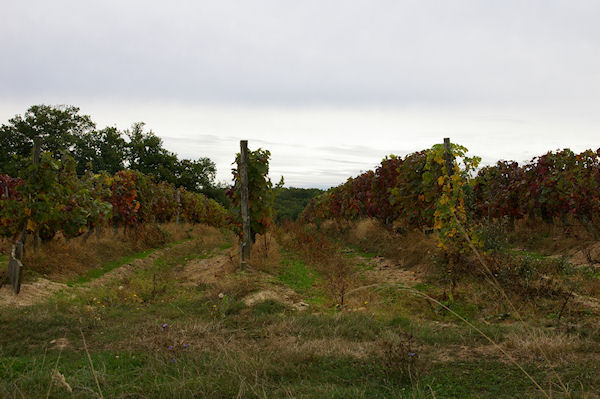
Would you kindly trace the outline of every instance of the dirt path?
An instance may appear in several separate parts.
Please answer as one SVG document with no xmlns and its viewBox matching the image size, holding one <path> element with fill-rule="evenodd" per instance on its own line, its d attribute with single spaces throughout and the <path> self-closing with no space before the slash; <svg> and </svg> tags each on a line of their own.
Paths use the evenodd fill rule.
<svg viewBox="0 0 600 399">
<path fill-rule="evenodd" d="M 68 288 L 66 284 L 51 281 L 44 278 L 40 278 L 34 282 L 23 284 L 21 286 L 20 294 L 14 295 L 11 285 L 5 285 L 0 288 L 0 307 L 15 306 L 27 306 L 42 302 L 48 299 L 56 292 L 62 289 Z"/>
<path fill-rule="evenodd" d="M 375 257 L 369 260 L 362 258 L 369 265 L 373 268 L 362 273 L 368 279 L 376 282 L 389 283 L 397 283 L 408 286 L 413 286 L 422 281 L 418 273 L 413 270 L 410 270 L 403 267 L 402 263 L 381 257 Z"/>
<path fill-rule="evenodd" d="M 230 250 L 224 250 L 209 258 L 193 260 L 188 263 L 181 271 L 177 272 L 177 278 L 184 287 L 193 287 L 201 285 L 217 287 L 221 286 L 225 287 L 230 284 L 239 284 L 240 282 L 234 279 L 240 276 L 234 276 L 235 265 L 234 265 Z M 248 306 L 269 300 L 280 302 L 298 310 L 306 310 L 309 306 L 301 297 L 298 293 L 286 286 L 276 283 L 271 275 L 257 270 L 250 270 L 245 278 L 251 280 L 252 292 L 241 299 Z M 233 280 L 227 277 L 234 277 Z"/>
<path fill-rule="evenodd" d="M 373 283 L 384 283 L 399 284 L 407 286 L 413 286 L 422 282 L 421 273 L 417 268 L 412 268 L 408 269 L 402 261 L 396 261 L 380 256 L 366 257 L 357 253 L 354 249 L 348 247 L 343 249 L 343 252 L 353 260 L 358 270 L 362 269 L 360 273 L 363 276 L 369 281 Z"/>
<path fill-rule="evenodd" d="M 210 256 L 207 258 L 193 260 L 187 263 L 182 270 L 176 273 L 177 277 L 182 283 L 183 286 L 210 285 L 215 283 L 223 276 L 231 272 L 232 264 L 229 252 L 231 250 L 225 250 L 218 253 L 214 256 Z"/>
<path fill-rule="evenodd" d="M 155 260 L 159 257 L 167 250 L 174 247 L 167 247 L 156 250 L 144 258 L 135 260 L 118 267 L 89 282 L 83 284 L 77 287 L 70 287 L 63 283 L 53 281 L 43 278 L 39 278 L 32 282 L 26 283 L 21 285 L 21 289 L 18 295 L 14 294 L 10 285 L 5 285 L 0 288 L 0 307 L 11 306 L 28 306 L 44 302 L 57 292 L 61 290 L 72 290 L 95 287 L 105 285 L 112 280 L 120 278 L 133 273 L 139 269 L 151 266 Z M 180 246 L 191 245 L 193 241 L 188 241 L 175 245 Z"/>
</svg>

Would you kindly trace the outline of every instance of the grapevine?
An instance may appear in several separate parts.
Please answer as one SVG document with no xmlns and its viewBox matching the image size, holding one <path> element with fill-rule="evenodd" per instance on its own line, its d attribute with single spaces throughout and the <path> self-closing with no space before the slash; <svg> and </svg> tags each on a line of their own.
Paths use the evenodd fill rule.
<svg viewBox="0 0 600 399">
<path fill-rule="evenodd" d="M 247 166 L 249 194 L 249 209 L 251 236 L 251 241 L 254 242 L 257 234 L 264 234 L 272 223 L 273 211 L 273 201 L 272 182 L 268 176 L 269 168 L 270 151 L 259 149 L 248 152 L 248 164 Z M 241 216 L 240 191 L 240 176 L 237 168 L 231 170 L 234 178 L 234 185 L 228 193 L 232 199 L 233 205 L 233 212 L 231 218 L 231 223 L 236 234 L 241 238 L 243 234 Z M 240 154 L 237 153 L 235 164 L 239 166 Z"/>
<path fill-rule="evenodd" d="M 444 145 L 439 144 L 434 146 L 428 151 L 423 180 L 425 186 L 436 185 L 441 188 L 441 193 L 437 199 L 434 214 L 434 222 L 433 229 L 438 233 L 438 245 L 448 257 L 449 263 L 449 272 L 454 273 L 453 268 L 460 256 L 468 254 L 470 250 L 470 245 L 466 238 L 460 232 L 467 229 L 474 237 L 474 230 L 469 227 L 468 215 L 465 204 L 467 188 L 472 184 L 471 174 L 475 171 L 481 159 L 477 157 L 466 157 L 467 148 L 456 144 L 451 144 L 450 154 L 445 154 Z M 452 170 L 448 170 L 445 157 L 449 155 L 453 157 Z"/>
</svg>

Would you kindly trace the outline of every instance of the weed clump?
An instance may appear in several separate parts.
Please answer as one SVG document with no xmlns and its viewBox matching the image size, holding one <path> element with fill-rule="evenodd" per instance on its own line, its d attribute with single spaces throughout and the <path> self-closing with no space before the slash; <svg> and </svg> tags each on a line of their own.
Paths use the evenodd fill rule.
<svg viewBox="0 0 600 399">
<path fill-rule="evenodd" d="M 402 332 L 398 333 L 386 329 L 378 343 L 382 354 L 382 365 L 388 379 L 400 384 L 413 383 L 419 379 L 421 363 L 416 347 L 415 337 L 411 334 Z"/>
<path fill-rule="evenodd" d="M 324 285 L 330 295 L 334 305 L 342 309 L 346 304 L 346 293 L 357 284 L 357 273 L 355 268 L 342 253 L 341 247 L 313 225 L 309 224 L 301 225 L 297 223 L 288 223 L 277 231 L 278 239 L 282 245 L 300 256 L 304 262 L 313 265 L 323 280 Z"/>
<path fill-rule="evenodd" d="M 572 291 L 572 287 L 569 287 L 564 277 L 560 279 L 556 277 L 567 270 L 568 264 L 564 258 L 553 259 L 537 258 L 528 254 L 519 255 L 503 254 L 505 255 L 496 254 L 495 256 L 487 258 L 492 262 L 488 262 L 495 277 L 502 287 L 507 291 L 526 299 L 545 298 L 559 298 Z"/>
</svg>

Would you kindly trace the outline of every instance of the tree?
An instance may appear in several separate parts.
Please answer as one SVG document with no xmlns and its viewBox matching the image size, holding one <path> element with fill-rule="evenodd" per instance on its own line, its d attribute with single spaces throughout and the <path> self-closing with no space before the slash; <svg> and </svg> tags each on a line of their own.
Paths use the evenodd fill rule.
<svg viewBox="0 0 600 399">
<path fill-rule="evenodd" d="M 191 191 L 204 193 L 226 205 L 227 201 L 222 187 L 213 186 L 216 170 L 215 164 L 208 158 L 178 161 L 177 155 L 163 148 L 163 141 L 151 131 L 145 131 L 145 124 L 141 122 L 136 123 L 128 130 L 121 132 L 114 127 L 97 130 L 90 117 L 79 113 L 79 108 L 72 106 L 58 106 L 34 105 L 28 109 L 23 116 L 17 115 L 0 128 L 0 174 L 16 176 L 23 167 L 25 160 L 31 155 L 33 137 L 40 136 L 42 140 L 42 150 L 51 154 L 55 160 L 65 151 L 70 152 L 75 160 L 77 175 L 82 176 L 89 170 L 96 172 L 105 171 L 112 175 L 126 168 L 150 175 L 158 182 L 165 181 L 176 186 L 182 186 Z"/>
<path fill-rule="evenodd" d="M 74 157 L 77 163 L 77 171 L 79 175 L 83 175 L 88 168 L 95 172 L 105 171 L 112 175 L 119 171 L 124 169 L 124 164 L 127 153 L 127 144 L 121 133 L 114 127 L 107 127 L 98 131 L 92 131 L 84 136 L 79 137 L 73 151 Z"/>
<path fill-rule="evenodd" d="M 129 140 L 127 147 L 127 168 L 137 170 L 145 174 L 153 175 L 157 181 L 165 181 L 173 183 L 176 181 L 175 171 L 177 167 L 178 160 L 176 155 L 162 147 L 163 143 L 162 139 L 155 135 L 152 131 L 144 132 L 144 122 L 138 122 L 133 125 L 131 129 L 126 131 L 125 133 Z"/>
<path fill-rule="evenodd" d="M 212 199 L 221 205 L 226 209 L 230 209 L 232 207 L 232 203 L 231 199 L 227 194 L 230 189 L 229 183 L 224 182 L 220 182 L 216 183 L 211 183 L 211 185 L 201 190 L 201 193 Z"/>
<path fill-rule="evenodd" d="M 216 166 L 209 158 L 201 158 L 196 161 L 185 159 L 177 162 L 175 172 L 176 184 L 185 188 L 190 191 L 197 192 L 202 192 L 211 188 L 216 174 Z"/>
<path fill-rule="evenodd" d="M 0 126 L 0 146 L 3 150 L 0 154 L 0 172 L 15 176 L 21 167 L 15 157 L 27 157 L 31 154 L 33 137 L 42 136 L 42 151 L 48 151 L 54 154 L 59 154 L 64 150 L 73 150 L 76 144 L 81 141 L 84 137 L 94 130 L 95 125 L 89 116 L 80 114 L 78 107 L 62 105 L 60 106 L 34 105 L 27 110 L 23 116 L 17 115 L 9 120 L 8 124 Z"/>
</svg>

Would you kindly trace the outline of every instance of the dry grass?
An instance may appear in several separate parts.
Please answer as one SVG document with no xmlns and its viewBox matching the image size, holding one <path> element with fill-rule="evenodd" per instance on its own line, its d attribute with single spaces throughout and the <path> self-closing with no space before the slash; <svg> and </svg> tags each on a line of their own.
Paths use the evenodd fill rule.
<svg viewBox="0 0 600 399">
<path fill-rule="evenodd" d="M 29 347 L 42 352 L 49 341 L 52 358 L 62 345 L 68 355 L 59 368 L 78 395 L 93 394 L 98 388 L 79 347 L 77 321 L 83 324 L 94 368 L 106 397 L 436 397 L 416 394 L 421 383 L 440 397 L 515 397 L 537 397 L 511 362 L 509 356 L 522 364 L 545 389 L 549 371 L 538 354 L 540 346 L 552 361 L 564 368 L 568 386 L 581 375 L 595 373 L 584 361 L 597 359 L 598 323 L 585 327 L 592 332 L 575 336 L 573 324 L 546 330 L 540 327 L 549 323 L 546 312 L 521 323 L 484 317 L 507 312 L 501 305 L 500 296 L 480 277 L 465 274 L 452 300 L 445 298 L 436 309 L 426 297 L 440 298 L 444 289 L 405 266 L 429 263 L 430 259 L 416 252 L 430 244 L 431 238 L 417 231 L 397 236 L 376 223 L 363 220 L 352 238 L 356 242 L 392 242 L 396 252 L 416 255 L 411 261 L 392 261 L 344 250 L 343 246 L 313 227 L 291 226 L 268 237 L 266 247 L 261 236 L 256 240 L 250 270 L 238 271 L 236 246 L 226 250 L 221 232 L 200 226 L 192 240 L 158 251 L 139 262 L 149 267 L 127 277 L 140 283 L 116 279 L 80 292 L 94 302 L 64 296 L 52 306 L 31 308 L 32 315 L 3 315 L 7 332 L 27 341 Z M 371 281 L 400 287 L 367 288 L 345 299 L 347 305 L 338 312 L 313 302 L 300 313 L 292 308 L 299 299 L 307 301 L 311 291 L 279 280 L 289 261 L 299 261 L 319 275 L 316 290 L 327 289 L 331 305 L 339 295 L 339 287 L 330 284 L 369 285 Z M 0 396 L 16 396 L 15 385 L 30 397 L 38 380 L 45 389 L 51 374 L 28 370 L 13 373 L 8 362 Z M 107 291 L 116 296 L 152 289 L 152 271 L 162 271 L 172 283 L 167 294 L 144 302 L 106 299 Z M 465 317 L 464 324 L 449 322 L 451 309 Z M 590 392 L 598 387 L 593 375 L 583 382 Z M 23 317 L 33 329 L 12 327 Z M 28 351 L 13 349 L 26 362 L 30 360 Z M 499 345 L 483 345 L 485 333 Z M 356 267 L 366 280 L 353 280 Z M 3 345 L 12 345 L 12 339 L 5 331 Z M 525 323 L 532 326 L 531 334 L 523 333 Z M 62 336 L 72 340 L 61 343 L 56 337 Z M 88 244 L 103 240 L 91 237 Z M 355 305 L 361 307 L 355 312 L 348 311 Z M 407 289 L 419 283 L 421 288 Z M 192 280 L 191 287 L 183 283 Z"/>
<path fill-rule="evenodd" d="M 344 256 L 341 246 L 332 240 L 330 236 L 322 230 L 317 230 L 316 226 L 309 225 L 289 224 L 277 231 L 277 237 L 284 247 L 292 251 L 301 258 L 304 263 L 311 265 L 323 279 L 322 283 L 323 287 L 330 297 L 331 305 L 342 307 L 349 305 L 357 306 L 356 301 L 348 303 L 346 293 L 361 284 L 354 262 Z"/>
<path fill-rule="evenodd" d="M 333 357 L 340 356 L 349 357 L 357 359 L 363 359 L 373 355 L 380 355 L 381 349 L 377 341 L 354 341 L 338 337 L 330 338 L 320 338 L 312 339 L 299 337 L 292 334 L 272 339 L 267 345 L 279 353 L 286 354 L 311 356 L 329 356 Z"/>
<path fill-rule="evenodd" d="M 218 299 L 220 294 L 222 294 L 228 297 L 240 300 L 258 289 L 259 285 L 256 276 L 249 274 L 241 275 L 242 274 L 230 275 L 225 278 L 218 279 L 211 283 L 207 291 L 206 296 L 213 299 Z"/>
<path fill-rule="evenodd" d="M 364 219 L 359 221 L 342 223 L 331 221 L 327 221 L 322 224 L 321 230 L 331 237 L 337 238 L 345 243 L 359 248 L 364 251 L 374 253 L 381 256 L 401 262 L 404 267 L 413 267 L 417 265 L 424 265 L 429 263 L 433 255 L 437 253 L 437 243 L 435 237 L 418 230 L 413 230 L 398 234 L 387 228 L 380 221 L 373 219 Z"/>
<path fill-rule="evenodd" d="M 272 273 L 278 269 L 281 261 L 281 257 L 279 245 L 275 239 L 272 232 L 268 232 L 263 235 L 257 235 L 256 240 L 252 248 L 250 265 L 254 268 L 261 271 Z"/>
<path fill-rule="evenodd" d="M 129 233 L 115 235 L 112 230 L 107 229 L 91 236 L 86 240 L 82 236 L 68 241 L 59 235 L 49 242 L 43 243 L 37 253 L 29 246 L 26 251 L 23 262 L 26 268 L 59 281 L 64 281 L 81 274 L 90 269 L 98 267 L 103 263 L 115 260 L 127 255 L 144 250 L 161 246 L 169 242 L 175 242 L 197 236 L 207 240 L 215 239 L 220 235 L 214 234 L 216 230 L 212 227 L 201 225 L 189 225 L 185 224 L 177 225 L 173 223 L 162 225 L 152 225 L 141 227 L 137 230 L 130 230 Z"/>
<path fill-rule="evenodd" d="M 275 238 L 273 232 L 269 231 L 262 235 L 257 235 L 256 240 L 252 246 L 251 257 L 249 264 L 251 269 L 272 273 L 276 271 L 280 265 L 281 257 L 279 244 Z M 239 242 L 236 240 L 228 255 L 232 269 L 235 270 L 239 268 Z"/>
<path fill-rule="evenodd" d="M 565 253 L 581 247 L 594 241 L 592 234 L 579 222 L 574 220 L 570 220 L 562 221 L 558 218 L 551 223 L 541 221 L 536 219 L 524 218 L 525 219 L 515 221 L 506 233 L 508 240 L 512 244 L 540 252 L 546 255 L 560 253 Z"/>
<path fill-rule="evenodd" d="M 515 357 L 522 359 L 535 360 L 542 356 L 539 350 L 542 350 L 547 358 L 552 361 L 566 361 L 570 358 L 579 355 L 576 353 L 583 348 L 583 342 L 577 337 L 573 336 L 561 331 L 546 329 L 533 329 L 529 331 L 510 332 L 506 337 L 504 346 L 513 353 Z"/>
<path fill-rule="evenodd" d="M 184 351 L 206 351 L 218 347 L 222 344 L 226 332 L 223 327 L 221 321 L 217 320 L 210 321 L 187 321 L 169 325 L 165 329 L 160 322 L 153 325 L 144 325 L 143 328 L 136 329 L 136 333 L 132 335 L 129 339 L 118 340 L 102 349 L 113 350 L 137 350 L 155 352 L 169 352 L 176 353 Z"/>
</svg>

